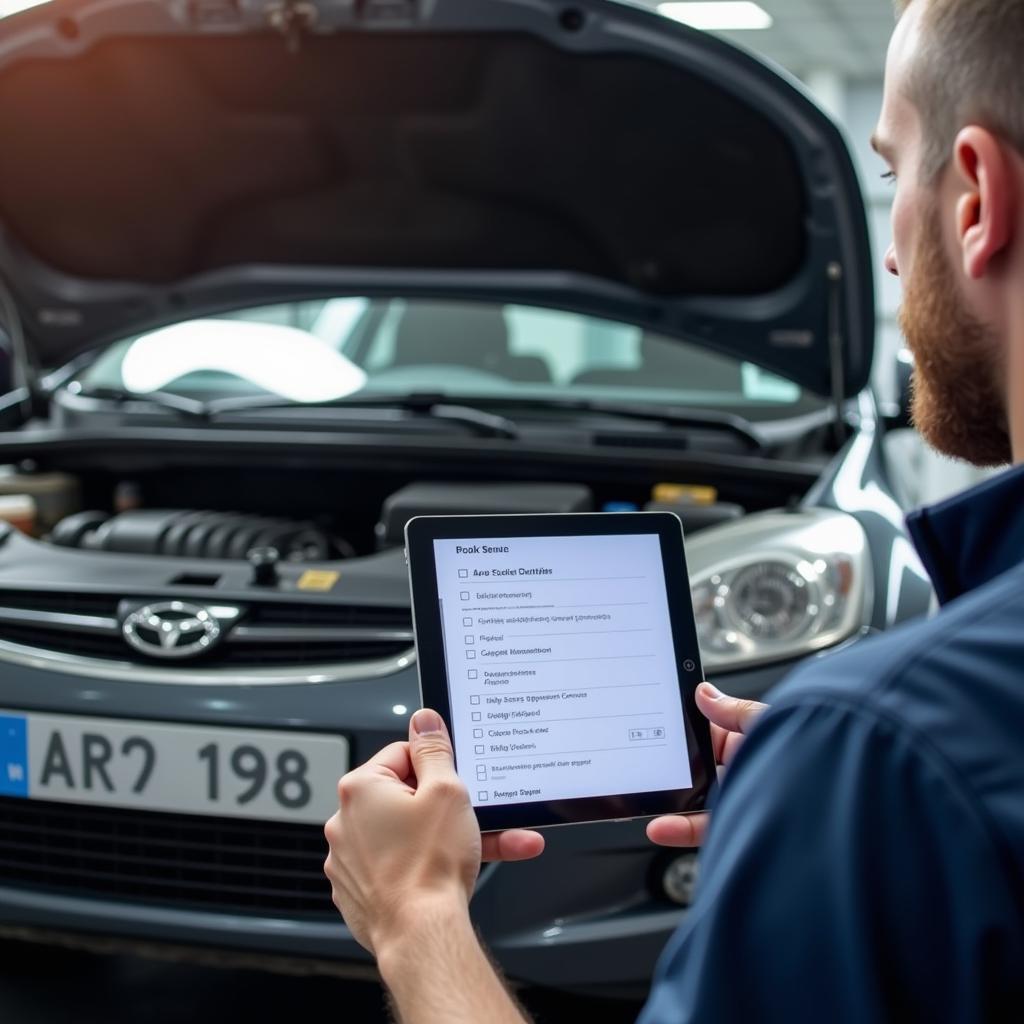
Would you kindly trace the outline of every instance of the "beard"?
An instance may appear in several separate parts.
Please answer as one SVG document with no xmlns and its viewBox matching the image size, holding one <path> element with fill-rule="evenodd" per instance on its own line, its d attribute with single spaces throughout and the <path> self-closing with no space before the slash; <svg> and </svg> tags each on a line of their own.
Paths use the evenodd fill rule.
<svg viewBox="0 0 1024 1024">
<path fill-rule="evenodd" d="M 926 442 L 940 453 L 982 467 L 1003 466 L 1012 461 L 1004 388 L 1000 381 L 1002 366 L 999 341 L 992 331 L 972 315 L 966 306 L 944 252 L 936 210 L 925 213 L 922 233 L 899 315 L 899 324 L 914 359 L 911 420 Z"/>
</svg>

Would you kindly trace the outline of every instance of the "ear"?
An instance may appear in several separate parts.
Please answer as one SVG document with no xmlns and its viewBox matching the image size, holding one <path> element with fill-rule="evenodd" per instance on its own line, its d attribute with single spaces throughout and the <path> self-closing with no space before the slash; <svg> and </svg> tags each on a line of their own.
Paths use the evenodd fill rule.
<svg viewBox="0 0 1024 1024">
<path fill-rule="evenodd" d="M 974 125 L 962 129 L 955 140 L 953 162 L 960 194 L 957 203 L 957 239 L 961 248 L 965 275 L 973 279 L 980 279 L 990 268 L 993 262 L 1012 241 L 1016 197 L 1013 193 L 1015 183 L 1000 140 L 984 128 Z"/>
</svg>

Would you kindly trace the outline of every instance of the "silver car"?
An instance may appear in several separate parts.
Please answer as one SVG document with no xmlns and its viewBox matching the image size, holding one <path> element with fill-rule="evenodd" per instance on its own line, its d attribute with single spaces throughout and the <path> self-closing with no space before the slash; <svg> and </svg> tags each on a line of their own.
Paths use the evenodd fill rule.
<svg viewBox="0 0 1024 1024">
<path fill-rule="evenodd" d="M 881 440 L 887 427 L 869 385 L 873 348 L 872 280 L 864 207 L 841 135 L 800 88 L 742 51 L 642 10 L 596 0 L 65 0 L 7 18 L 0 36 L 0 296 L 8 388 L 0 406 L 0 575 L 0 932 L 77 942 L 141 943 L 360 973 L 371 964 L 337 918 L 322 874 L 323 832 L 339 774 L 403 732 L 418 696 L 401 534 L 408 517 L 427 512 L 673 510 L 682 517 L 706 669 L 730 692 L 760 696 L 795 664 L 927 610 L 931 591 L 909 547 Z M 570 989 L 637 991 L 690 898 L 693 854 L 651 847 L 638 824 L 559 829 L 539 862 L 484 868 L 473 908 L 481 932 L 512 979 Z"/>
</svg>

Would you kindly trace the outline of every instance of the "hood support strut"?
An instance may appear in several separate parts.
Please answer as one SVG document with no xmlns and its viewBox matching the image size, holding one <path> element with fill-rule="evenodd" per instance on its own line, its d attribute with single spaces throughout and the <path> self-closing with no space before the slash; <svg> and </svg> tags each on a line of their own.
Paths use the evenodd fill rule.
<svg viewBox="0 0 1024 1024">
<path fill-rule="evenodd" d="M 13 408 L 19 409 L 22 422 L 27 421 L 32 414 L 33 374 L 31 370 L 21 317 L 13 295 L 2 275 L 0 275 L 0 325 L 6 332 L 11 348 L 10 356 L 12 369 L 11 380 L 12 390 L 7 396 L 0 396 L 0 417 L 5 418 L 9 410 Z"/>
</svg>

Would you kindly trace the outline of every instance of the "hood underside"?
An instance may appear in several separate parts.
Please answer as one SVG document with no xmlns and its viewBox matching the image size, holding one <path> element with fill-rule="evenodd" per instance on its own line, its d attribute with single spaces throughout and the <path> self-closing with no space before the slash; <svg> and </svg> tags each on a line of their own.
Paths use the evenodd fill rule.
<svg viewBox="0 0 1024 1024">
<path fill-rule="evenodd" d="M 867 383 L 872 349 L 871 277 L 863 206 L 846 149 L 832 124 L 798 89 L 738 50 L 644 12 L 597 2 L 576 7 L 579 23 L 558 6 L 520 0 L 439 1 L 384 24 L 331 23 L 326 14 L 291 48 L 242 4 L 234 6 L 238 24 L 207 26 L 194 10 L 128 1 L 96 7 L 69 4 L 8 19 L 0 63 L 0 272 L 18 304 L 26 336 L 40 364 L 52 365 L 112 337 L 230 304 L 331 292 L 458 296 L 535 302 L 628 321 L 756 362 L 822 395 L 853 394 Z"/>
</svg>

